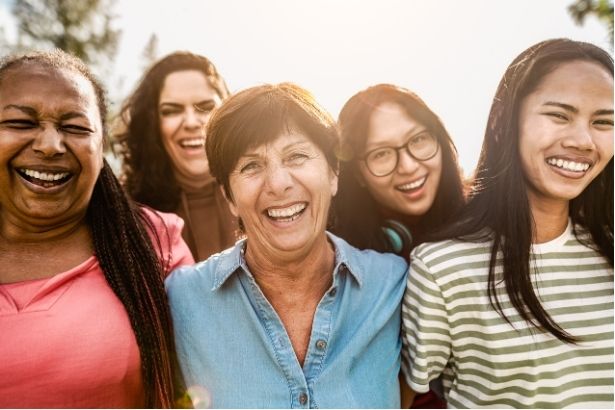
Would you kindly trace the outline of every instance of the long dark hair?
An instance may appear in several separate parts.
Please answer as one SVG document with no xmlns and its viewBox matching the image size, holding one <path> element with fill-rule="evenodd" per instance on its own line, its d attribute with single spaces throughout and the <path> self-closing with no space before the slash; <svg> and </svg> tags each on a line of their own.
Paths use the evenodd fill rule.
<svg viewBox="0 0 615 410">
<path fill-rule="evenodd" d="M 334 200 L 334 224 L 331 230 L 359 249 L 373 249 L 383 252 L 393 252 L 392 246 L 381 228 L 386 224 L 382 211 L 385 206 L 377 202 L 360 182 L 357 156 L 363 152 L 368 138 L 369 122 L 372 114 L 381 103 L 390 102 L 399 105 L 409 116 L 422 124 L 437 136 L 442 154 L 442 173 L 434 202 L 426 214 L 420 217 L 419 221 L 408 227 L 412 232 L 414 246 L 426 240 L 430 233 L 449 223 L 463 204 L 463 184 L 454 143 L 441 121 L 416 94 L 406 89 L 391 84 L 380 84 L 368 88 L 356 94 L 347 101 L 340 113 L 338 123 L 340 127 L 342 143 L 338 194 Z"/>
<path fill-rule="evenodd" d="M 173 408 L 175 389 L 173 376 L 174 360 L 174 344 L 170 324 L 170 315 L 163 280 L 169 261 L 161 260 L 154 250 L 151 234 L 162 256 L 169 251 L 161 248 L 161 243 L 152 222 L 139 207 L 130 201 L 105 160 L 87 209 L 86 220 L 91 230 L 95 254 L 108 284 L 125 307 L 139 347 L 145 394 L 145 406 L 155 408 Z M 83 62 L 61 51 L 57 50 L 52 52 L 34 53 L 8 58 L 0 64 L 0 78 L 9 69 L 18 69 L 20 65 L 28 63 L 75 71 L 90 81 L 94 88 L 105 131 L 106 102 L 104 89 Z"/>
<path fill-rule="evenodd" d="M 171 328 L 170 315 L 163 280 L 169 261 L 161 261 L 155 251 L 149 235 L 153 235 L 156 244 L 162 255 L 168 254 L 168 250 L 161 249 L 161 243 L 152 222 L 139 207 L 129 200 L 106 161 L 98 179 L 88 208 L 87 219 L 92 232 L 95 253 L 107 281 L 126 309 L 139 347 L 142 365 L 142 372 L 146 401 L 145 406 L 156 408 L 174 408 L 174 381 L 172 371 L 174 367 L 174 343 Z"/>
<path fill-rule="evenodd" d="M 502 279 L 496 275 L 495 268 L 499 251 L 503 259 L 503 281 L 511 303 L 522 318 L 533 325 L 546 330 L 561 340 L 573 343 L 578 339 L 569 334 L 557 324 L 543 307 L 533 289 L 530 270 L 530 252 L 535 225 L 532 217 L 527 191 L 527 185 L 522 168 L 519 150 L 519 126 L 518 122 L 520 106 L 524 98 L 535 90 L 544 77 L 562 63 L 576 60 L 593 61 L 606 68 L 613 75 L 613 59 L 607 52 L 591 44 L 564 39 L 555 39 L 539 43 L 522 52 L 507 69 L 498 87 L 491 109 L 473 186 L 468 203 L 458 224 L 444 235 L 464 239 L 484 237 L 485 227 L 490 228 L 489 237 L 493 238 L 488 279 L 488 293 L 491 303 L 501 316 L 510 322 L 504 313 L 497 295 L 496 286 Z M 591 241 L 585 240 L 575 228 L 574 235 L 588 246 L 598 251 L 613 267 L 613 158 L 605 168 L 578 197 L 570 202 L 569 215 L 574 225 L 580 225 L 590 233 Z"/>
<path fill-rule="evenodd" d="M 212 62 L 203 56 L 184 51 L 173 53 L 156 62 L 143 76 L 135 90 L 123 105 L 119 118 L 120 122 L 114 138 L 118 143 L 120 153 L 123 157 L 123 182 L 128 192 L 134 200 L 162 211 L 175 211 L 180 201 L 180 189 L 173 172 L 172 162 L 164 147 L 161 139 L 158 103 L 161 91 L 167 76 L 176 71 L 195 70 L 202 72 L 221 99 L 225 99 L 229 94 L 228 88 Z"/>
</svg>

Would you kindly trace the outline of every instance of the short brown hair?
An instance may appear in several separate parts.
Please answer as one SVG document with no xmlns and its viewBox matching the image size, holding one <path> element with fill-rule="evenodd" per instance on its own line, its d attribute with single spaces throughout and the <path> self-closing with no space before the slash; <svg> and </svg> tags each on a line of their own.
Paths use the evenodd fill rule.
<svg viewBox="0 0 615 410">
<path fill-rule="evenodd" d="M 304 133 L 324 154 L 331 168 L 337 171 L 337 159 L 336 155 L 339 142 L 339 136 L 336 124 L 332 117 L 319 105 L 308 91 L 292 83 L 283 83 L 274 85 L 263 85 L 250 88 L 240 92 L 229 98 L 215 111 L 207 125 L 206 151 L 211 173 L 224 188 L 228 198 L 232 199 L 229 184 L 229 176 L 240 158 L 247 150 L 275 140 L 285 130 L 295 129 Z"/>
</svg>

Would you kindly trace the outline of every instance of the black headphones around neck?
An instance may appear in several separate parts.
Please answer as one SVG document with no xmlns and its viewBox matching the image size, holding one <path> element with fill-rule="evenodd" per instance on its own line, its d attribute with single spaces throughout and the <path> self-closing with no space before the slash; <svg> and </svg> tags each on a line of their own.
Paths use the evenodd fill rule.
<svg viewBox="0 0 615 410">
<path fill-rule="evenodd" d="M 381 229 L 383 230 L 394 252 L 399 255 L 407 258 L 411 248 L 413 240 L 410 230 L 403 224 L 397 221 L 390 219 L 386 219 Z"/>
</svg>

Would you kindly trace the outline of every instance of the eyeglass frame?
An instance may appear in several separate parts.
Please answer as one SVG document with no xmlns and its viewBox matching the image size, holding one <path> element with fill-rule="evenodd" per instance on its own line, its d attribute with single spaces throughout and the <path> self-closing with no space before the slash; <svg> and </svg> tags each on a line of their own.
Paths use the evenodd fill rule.
<svg viewBox="0 0 615 410">
<path fill-rule="evenodd" d="M 360 161 L 364 162 L 367 169 L 369 173 L 376 177 L 384 177 L 392 174 L 397 168 L 399 164 L 400 155 L 399 151 L 405 148 L 408 155 L 416 161 L 421 162 L 427 161 L 431 159 L 436 156 L 439 151 L 440 147 L 440 142 L 437 136 L 428 130 L 423 130 L 413 135 L 403 144 L 397 147 L 392 147 L 388 146 L 375 148 L 369 151 L 359 158 Z M 385 174 L 379 175 L 375 174 L 370 168 L 367 161 L 367 157 L 374 152 L 385 148 L 394 149 L 396 156 L 396 161 L 395 165 L 391 171 Z M 436 148 L 433 154 L 426 158 L 420 159 L 413 155 L 408 146 L 411 140 L 417 136 L 422 134 L 426 133 L 435 139 L 436 144 Z"/>
</svg>

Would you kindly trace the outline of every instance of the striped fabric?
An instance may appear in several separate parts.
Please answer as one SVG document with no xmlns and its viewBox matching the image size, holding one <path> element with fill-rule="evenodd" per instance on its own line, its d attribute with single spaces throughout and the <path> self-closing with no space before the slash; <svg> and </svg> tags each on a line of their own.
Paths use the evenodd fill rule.
<svg viewBox="0 0 615 410">
<path fill-rule="evenodd" d="M 491 306 L 487 294 L 487 277 L 491 242 L 473 243 L 452 240 L 418 246 L 411 256 L 411 269 L 403 305 L 404 372 L 409 385 L 417 392 L 427 392 L 429 381 L 442 375 L 445 395 L 450 408 L 496 407 L 529 408 L 562 408 L 566 407 L 613 408 L 614 389 L 613 356 L 613 269 L 603 257 L 580 243 L 574 236 L 570 224 L 565 232 L 553 241 L 534 246 L 532 250 L 534 271 L 533 283 L 543 305 L 555 321 L 568 332 L 583 339 L 578 345 L 567 344 L 550 335 L 530 326 L 520 318 L 510 303 L 501 285 L 498 290 L 504 311 L 514 326 L 509 325 Z M 501 275 L 501 265 L 495 271 Z"/>
</svg>

